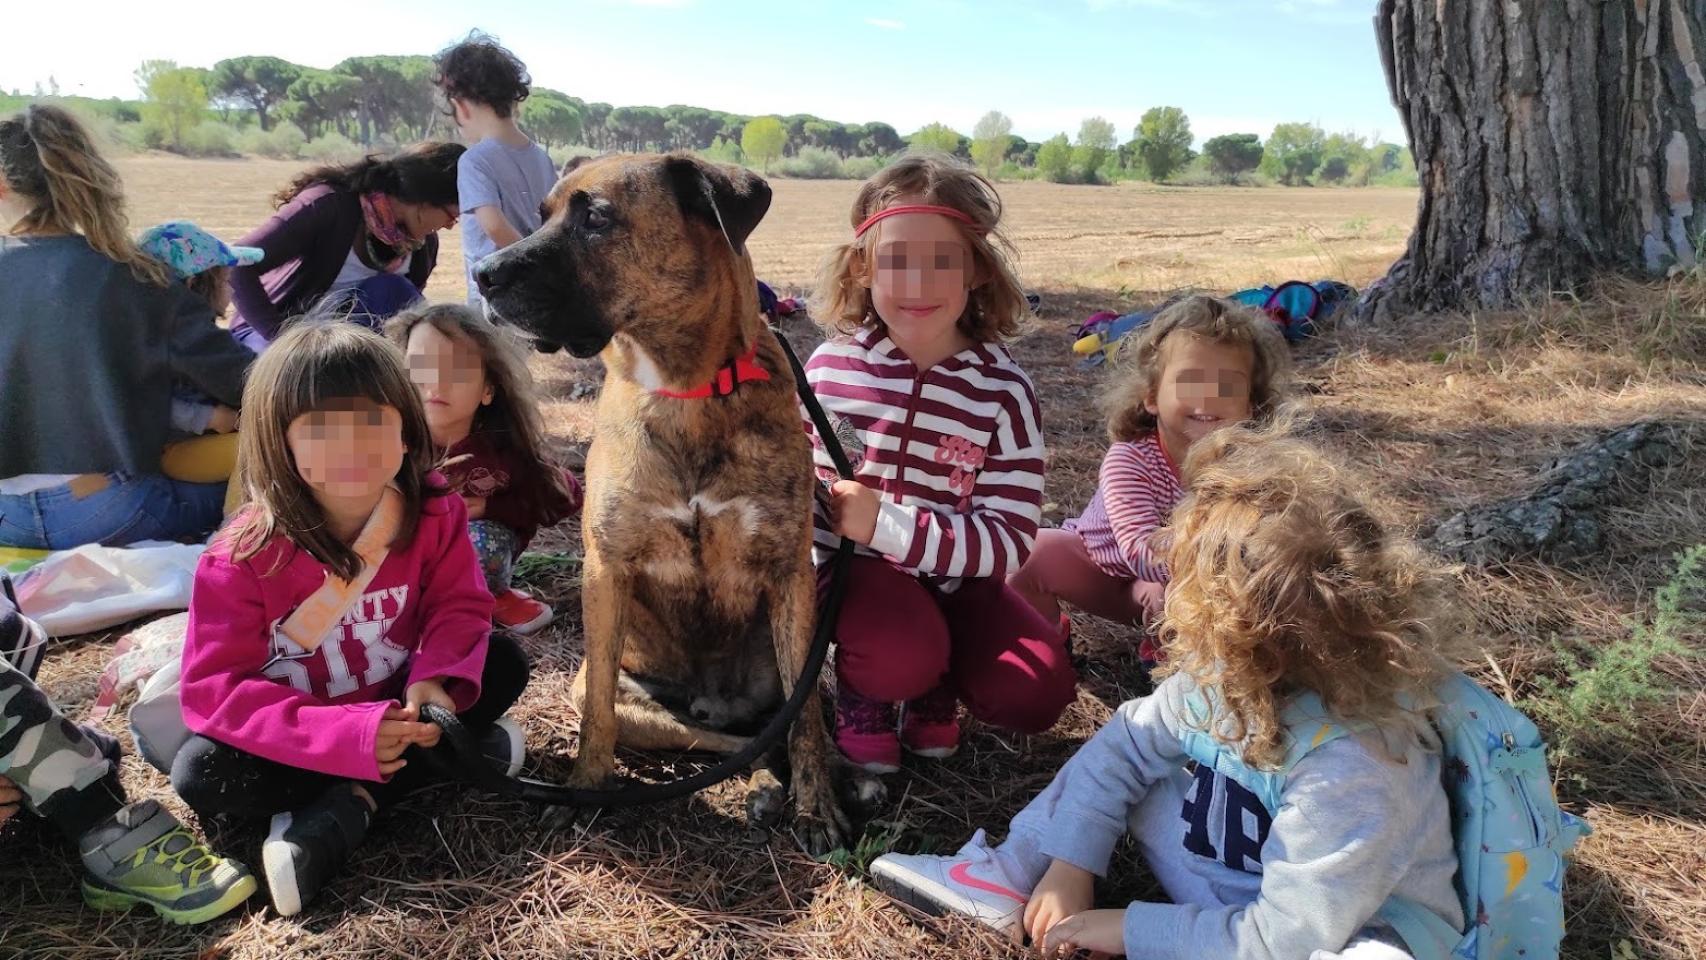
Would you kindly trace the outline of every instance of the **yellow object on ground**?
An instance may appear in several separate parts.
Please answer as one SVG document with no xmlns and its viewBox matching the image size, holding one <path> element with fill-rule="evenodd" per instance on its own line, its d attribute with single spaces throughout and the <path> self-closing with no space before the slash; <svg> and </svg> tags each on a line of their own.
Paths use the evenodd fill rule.
<svg viewBox="0 0 1706 960">
<path fill-rule="evenodd" d="M 247 493 L 245 485 L 245 472 L 240 458 L 234 457 L 233 466 L 230 475 L 223 510 L 224 516 L 228 518 L 247 501 Z"/>
<path fill-rule="evenodd" d="M 0 572 L 13 573 L 20 573 L 47 557 L 52 551 L 23 548 L 0 547 Z"/>
<path fill-rule="evenodd" d="M 1089 356 L 1099 352 L 1103 353 L 1106 361 L 1111 362 L 1115 360 L 1120 349 L 1126 338 L 1107 340 L 1101 333 L 1091 333 L 1074 342 L 1072 349 L 1075 354 L 1083 356 Z"/>
<path fill-rule="evenodd" d="M 212 434 L 168 444 L 162 453 L 161 466 L 162 472 L 171 479 L 194 483 L 214 483 L 229 480 L 235 466 L 238 435 L 234 433 Z"/>
</svg>

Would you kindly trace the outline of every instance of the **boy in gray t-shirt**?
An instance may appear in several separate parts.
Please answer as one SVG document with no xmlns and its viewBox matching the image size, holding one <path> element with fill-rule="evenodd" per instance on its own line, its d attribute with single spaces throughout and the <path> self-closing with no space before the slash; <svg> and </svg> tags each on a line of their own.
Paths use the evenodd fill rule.
<svg viewBox="0 0 1706 960">
<path fill-rule="evenodd" d="M 473 272 L 481 259 L 527 236 L 541 225 L 540 207 L 556 180 L 556 172 L 547 152 L 521 132 L 515 116 L 519 104 L 529 95 L 530 80 L 523 63 L 489 37 L 478 33 L 440 53 L 435 59 L 437 70 L 434 80 L 452 108 L 458 128 L 471 145 L 458 162 L 458 188 L 469 305 L 482 304 Z"/>
</svg>

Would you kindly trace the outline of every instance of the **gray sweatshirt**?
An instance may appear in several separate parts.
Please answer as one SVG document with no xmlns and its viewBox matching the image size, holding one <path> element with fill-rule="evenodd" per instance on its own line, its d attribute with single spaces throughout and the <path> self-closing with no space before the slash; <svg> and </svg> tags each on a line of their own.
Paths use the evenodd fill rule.
<svg viewBox="0 0 1706 960">
<path fill-rule="evenodd" d="M 1201 766 L 1189 774 L 1179 736 L 1190 679 L 1177 674 L 1164 681 L 1152 696 L 1130 701 L 1067 763 L 1045 791 L 1016 816 L 1002 854 L 1034 883 L 1054 858 L 1104 876 L 1117 841 L 1130 830 L 1174 904 L 1132 902 L 1125 913 L 1125 948 L 1130 960 L 1295 960 L 1342 950 L 1360 934 L 1401 945 L 1373 916 L 1391 895 L 1407 897 L 1462 930 L 1464 917 L 1452 881 L 1457 867 L 1437 736 L 1426 722 L 1411 721 L 1387 733 L 1404 762 L 1394 762 L 1378 738 L 1347 737 L 1325 744 L 1300 761 L 1287 779 L 1278 813 L 1270 818 L 1257 798 L 1236 783 Z"/>
<path fill-rule="evenodd" d="M 0 479 L 29 474 L 155 473 L 167 438 L 174 380 L 186 381 L 226 406 L 240 406 L 245 372 L 254 356 L 215 324 L 209 306 L 179 282 L 158 288 L 135 279 L 128 269 L 92 249 L 82 236 L 0 237 Z"/>
</svg>

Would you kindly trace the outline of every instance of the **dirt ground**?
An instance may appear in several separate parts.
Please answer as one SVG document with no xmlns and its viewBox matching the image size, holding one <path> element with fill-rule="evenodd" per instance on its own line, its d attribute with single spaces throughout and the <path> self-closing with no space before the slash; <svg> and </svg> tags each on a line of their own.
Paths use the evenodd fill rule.
<svg viewBox="0 0 1706 960">
<path fill-rule="evenodd" d="M 1027 284 L 1149 291 L 1192 286 L 1231 290 L 1273 279 L 1334 277 L 1357 283 L 1376 276 L 1402 251 L 1415 215 L 1417 191 L 1406 189 L 1173 188 L 1133 183 L 1097 188 L 1024 181 L 1001 186 L 1006 212 L 1004 229 L 1018 251 L 1019 265 Z M 187 217 L 232 242 L 270 215 L 270 197 L 302 169 L 300 164 L 260 160 L 186 160 L 164 154 L 121 158 L 117 163 L 128 184 L 133 228 L 173 218 Z M 809 285 L 826 250 L 850 232 L 848 217 L 857 182 L 772 180 L 772 208 L 749 242 L 758 276 L 781 288 Z M 449 234 L 429 295 L 450 298 L 461 280 L 460 244 Z"/>
<path fill-rule="evenodd" d="M 435 787 L 383 815 L 347 871 L 303 917 L 277 919 L 259 896 L 231 918 L 190 931 L 165 927 L 152 918 L 97 915 L 79 905 L 70 856 L 39 823 L 19 822 L 0 832 L 0 957 L 383 958 L 739 957 L 966 958 L 1000 955 L 1007 948 L 965 923 L 919 920 L 862 883 L 862 866 L 883 849 L 952 849 L 980 825 L 998 830 L 1120 702 L 1140 692 L 1130 633 L 1084 617 L 1079 701 L 1049 734 L 1020 738 L 970 724 L 962 752 L 946 762 L 908 762 L 856 850 L 823 864 L 801 855 L 789 836 L 749 833 L 732 783 L 657 809 L 616 811 L 568 825 L 525 805 Z M 1656 416 L 1699 424 L 1706 407 L 1706 282 L 1696 277 L 1653 288 L 1610 285 L 1586 298 L 1513 314 L 1426 318 L 1379 334 L 1330 329 L 1296 354 L 1325 444 L 1353 463 L 1375 489 L 1381 515 L 1412 533 L 1459 507 L 1522 491 L 1560 449 L 1606 428 Z M 1088 188 L 1026 183 L 1002 186 L 1025 281 L 1046 300 L 1036 327 L 1014 349 L 1040 388 L 1049 443 L 1047 517 L 1057 523 L 1077 513 L 1092 492 L 1105 435 L 1090 406 L 1100 379 L 1070 356 L 1071 325 L 1098 308 L 1133 308 L 1182 285 L 1227 290 L 1254 283 L 1330 276 L 1362 286 L 1401 252 L 1415 209 L 1413 190 Z M 1569 958 L 1706 957 L 1706 671 L 1697 663 L 1664 662 L 1661 669 L 1683 692 L 1646 710 L 1632 728 L 1578 739 L 1571 755 L 1554 757 L 1560 800 L 1595 826 L 1568 877 Z M 1460 576 L 1461 606 L 1482 656 L 1471 666 L 1491 688 L 1519 699 L 1535 695 L 1537 679 L 1562 675 L 1555 646 L 1585 651 L 1629 632 L 1629 621 L 1646 617 L 1679 549 L 1706 541 L 1706 453 L 1698 451 L 1607 515 L 1603 554 L 1571 565 L 1528 563 Z M 561 778 L 575 745 L 567 688 L 580 647 L 575 531 L 546 534 L 527 584 L 559 610 L 559 621 L 526 642 L 536 661 L 534 679 L 517 712 L 539 775 Z M 266 196 L 296 169 L 287 163 L 124 159 L 136 226 L 187 215 L 232 240 L 266 216 Z M 810 282 L 820 253 L 846 232 L 852 183 L 776 181 L 773 211 L 751 242 L 759 274 L 788 293 Z M 591 401 L 568 399 L 592 368 L 557 355 L 535 361 L 556 446 L 570 456 L 588 441 Z M 49 658 L 44 685 L 79 716 L 116 635 L 67 639 Z M 1098 896 L 1110 906 L 1157 892 L 1126 849 Z M 204 823 L 222 850 L 256 865 L 261 832 L 252 827 Z M 429 293 L 445 300 L 460 295 L 459 242 L 452 238 Z M 123 774 L 134 796 L 168 796 L 166 780 L 130 757 Z M 699 757 L 625 757 L 630 769 L 665 777 L 696 767 Z"/>
</svg>

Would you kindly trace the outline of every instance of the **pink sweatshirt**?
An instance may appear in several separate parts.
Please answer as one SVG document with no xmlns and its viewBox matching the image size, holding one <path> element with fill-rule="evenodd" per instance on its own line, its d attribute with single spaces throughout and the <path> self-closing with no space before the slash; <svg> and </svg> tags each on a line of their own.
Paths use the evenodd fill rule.
<svg viewBox="0 0 1706 960">
<path fill-rule="evenodd" d="M 183 661 L 182 711 L 189 730 L 266 759 L 335 776 L 382 781 L 375 755 L 377 729 L 384 711 L 400 701 L 409 683 L 439 679 L 461 712 L 477 702 L 491 627 L 492 602 L 467 531 L 466 508 L 458 496 L 427 497 L 414 540 L 406 547 L 393 547 L 361 598 L 313 653 L 306 653 L 274 629 L 325 581 L 329 569 L 282 537 L 246 561 L 233 562 L 228 545 L 216 544 L 204 553 L 195 575 Z"/>
</svg>

